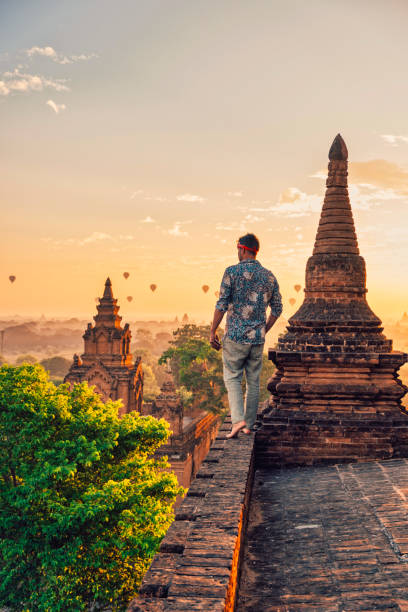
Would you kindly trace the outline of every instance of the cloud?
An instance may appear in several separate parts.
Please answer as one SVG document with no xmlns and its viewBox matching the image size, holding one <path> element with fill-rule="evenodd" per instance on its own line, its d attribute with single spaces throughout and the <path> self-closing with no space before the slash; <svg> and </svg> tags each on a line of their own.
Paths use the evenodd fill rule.
<svg viewBox="0 0 408 612">
<path fill-rule="evenodd" d="M 357 184 L 366 184 L 373 185 L 380 188 L 392 190 L 400 194 L 408 194 L 408 171 L 394 163 L 381 159 L 364 162 L 354 162 L 350 164 L 350 182 Z"/>
<path fill-rule="evenodd" d="M 176 221 L 171 229 L 167 230 L 164 230 L 164 233 L 168 234 L 175 237 L 185 237 L 189 235 L 188 232 L 184 231 L 181 230 L 181 226 L 187 224 L 192 223 L 192 221 L 183 221 L 185 222 Z"/>
<path fill-rule="evenodd" d="M 197 202 L 201 202 L 205 201 L 205 198 L 201 197 L 202 196 L 187 193 L 186 194 L 182 194 L 177 196 L 176 199 L 179 201 L 190 202 L 192 203 Z"/>
<path fill-rule="evenodd" d="M 181 226 L 179 223 L 175 223 L 173 227 L 173 228 L 168 230 L 168 234 L 173 236 L 178 237 L 187 236 L 188 234 L 188 232 L 179 230 Z"/>
<path fill-rule="evenodd" d="M 136 196 L 140 195 L 144 193 L 143 190 L 140 189 L 135 191 L 130 195 L 130 199 L 132 200 L 136 198 Z"/>
<path fill-rule="evenodd" d="M 75 62 L 82 61 L 86 61 L 98 57 L 96 53 L 86 54 L 72 55 L 66 56 L 62 54 L 56 52 L 54 48 L 50 46 L 41 47 L 37 46 L 33 46 L 33 47 L 25 51 L 28 57 L 40 56 L 49 58 L 53 61 L 60 64 L 71 64 Z"/>
<path fill-rule="evenodd" d="M 408 136 L 400 135 L 386 134 L 382 134 L 381 137 L 386 143 L 391 145 L 392 146 L 396 147 L 397 145 L 401 143 L 408 144 Z"/>
<path fill-rule="evenodd" d="M 307 215 L 318 212 L 320 211 L 322 204 L 322 196 L 317 194 L 308 194 L 295 187 L 290 187 L 280 194 L 278 203 L 265 207 L 254 207 L 250 209 L 253 212 L 260 212 L 276 214 L 288 217 L 298 217 Z"/>
<path fill-rule="evenodd" d="M 66 105 L 64 104 L 58 104 L 54 102 L 54 101 L 50 99 L 46 103 L 49 107 L 53 109 L 56 114 L 59 114 L 61 110 L 62 111 L 66 109 Z"/>
<path fill-rule="evenodd" d="M 243 192 L 239 191 L 231 191 L 226 194 L 230 197 L 235 197 L 239 198 L 243 196 Z"/>
<path fill-rule="evenodd" d="M 26 54 L 30 57 L 37 55 L 54 58 L 58 56 L 55 50 L 50 46 L 42 47 L 35 46 L 31 48 L 26 50 Z"/>
<path fill-rule="evenodd" d="M 84 238 L 70 238 L 59 240 L 55 240 L 52 238 L 48 237 L 41 239 L 45 242 L 50 243 L 54 246 L 67 246 L 72 245 L 81 246 L 81 247 L 86 245 L 99 242 L 105 240 L 117 240 L 112 236 L 102 232 L 94 232 L 88 236 Z"/>
<path fill-rule="evenodd" d="M 327 176 L 327 171 L 323 170 L 318 170 L 318 171 L 311 175 L 309 175 L 309 178 L 316 178 L 322 180 L 326 180 Z"/>
<path fill-rule="evenodd" d="M 141 221 L 141 223 L 154 223 L 155 221 L 152 217 L 148 216 L 146 218 Z"/>
<path fill-rule="evenodd" d="M 80 240 L 80 244 L 87 244 L 103 240 L 113 240 L 112 236 L 108 234 L 100 232 L 93 232 L 92 234 L 81 241 Z"/>
<path fill-rule="evenodd" d="M 263 217 L 259 217 L 255 215 L 253 215 L 249 213 L 244 218 L 244 223 L 246 222 L 250 223 L 254 223 L 263 221 L 264 219 Z"/>
<path fill-rule="evenodd" d="M 39 75 L 35 75 L 21 72 L 21 68 L 17 67 L 13 72 L 8 71 L 3 73 L 0 82 L 0 95 L 7 96 L 11 93 L 26 93 L 34 91 L 37 92 L 42 91 L 47 88 L 60 92 L 70 91 L 65 79 L 52 79 Z"/>
</svg>

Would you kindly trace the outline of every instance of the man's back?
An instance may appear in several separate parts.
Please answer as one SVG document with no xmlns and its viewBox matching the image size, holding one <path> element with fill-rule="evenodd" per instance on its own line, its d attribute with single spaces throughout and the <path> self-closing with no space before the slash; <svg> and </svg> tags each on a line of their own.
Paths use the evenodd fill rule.
<svg viewBox="0 0 408 612">
<path fill-rule="evenodd" d="M 282 306 L 278 283 L 273 273 L 265 268 L 256 259 L 246 259 L 226 269 L 222 280 L 220 291 L 220 297 L 215 307 L 222 312 L 227 311 L 227 337 L 238 343 L 245 344 L 263 344 L 265 340 L 266 309 L 269 304 L 272 312 L 277 317 L 281 314 Z"/>
</svg>

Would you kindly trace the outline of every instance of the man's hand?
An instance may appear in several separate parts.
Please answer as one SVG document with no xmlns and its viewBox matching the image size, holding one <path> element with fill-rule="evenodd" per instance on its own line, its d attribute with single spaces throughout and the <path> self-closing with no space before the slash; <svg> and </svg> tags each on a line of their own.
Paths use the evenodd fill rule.
<svg viewBox="0 0 408 612">
<path fill-rule="evenodd" d="M 268 319 L 266 323 L 265 329 L 265 333 L 269 333 L 268 332 L 272 327 L 276 321 L 278 317 L 274 316 L 275 315 L 270 314 Z"/>
<path fill-rule="evenodd" d="M 221 349 L 221 344 L 218 336 L 215 332 L 211 332 L 210 335 L 210 345 L 217 351 Z"/>
<path fill-rule="evenodd" d="M 210 333 L 210 345 L 217 351 L 221 349 L 221 344 L 216 331 L 218 327 L 221 322 L 224 315 L 224 312 L 215 309 L 213 320 Z"/>
</svg>

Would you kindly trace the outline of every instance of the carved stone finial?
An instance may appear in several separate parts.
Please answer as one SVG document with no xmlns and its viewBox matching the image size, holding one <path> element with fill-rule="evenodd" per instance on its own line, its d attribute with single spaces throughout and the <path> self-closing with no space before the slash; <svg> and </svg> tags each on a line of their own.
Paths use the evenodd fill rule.
<svg viewBox="0 0 408 612">
<path fill-rule="evenodd" d="M 342 137 L 339 132 L 335 138 L 330 148 L 329 153 L 329 161 L 340 160 L 347 161 L 348 157 L 348 151 L 345 143 Z"/>
</svg>

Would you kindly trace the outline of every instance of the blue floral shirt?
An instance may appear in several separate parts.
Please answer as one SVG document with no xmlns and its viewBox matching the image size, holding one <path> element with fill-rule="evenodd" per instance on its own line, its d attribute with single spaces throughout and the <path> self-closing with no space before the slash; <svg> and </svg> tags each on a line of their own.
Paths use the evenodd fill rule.
<svg viewBox="0 0 408 612">
<path fill-rule="evenodd" d="M 279 317 L 282 311 L 282 301 L 278 283 L 272 272 L 263 267 L 257 260 L 248 259 L 229 267 L 225 270 L 220 289 L 220 296 L 216 304 L 216 309 L 227 313 L 227 320 L 226 337 L 240 344 L 263 344 L 265 340 L 266 311 L 268 304 L 274 316 Z"/>
</svg>

